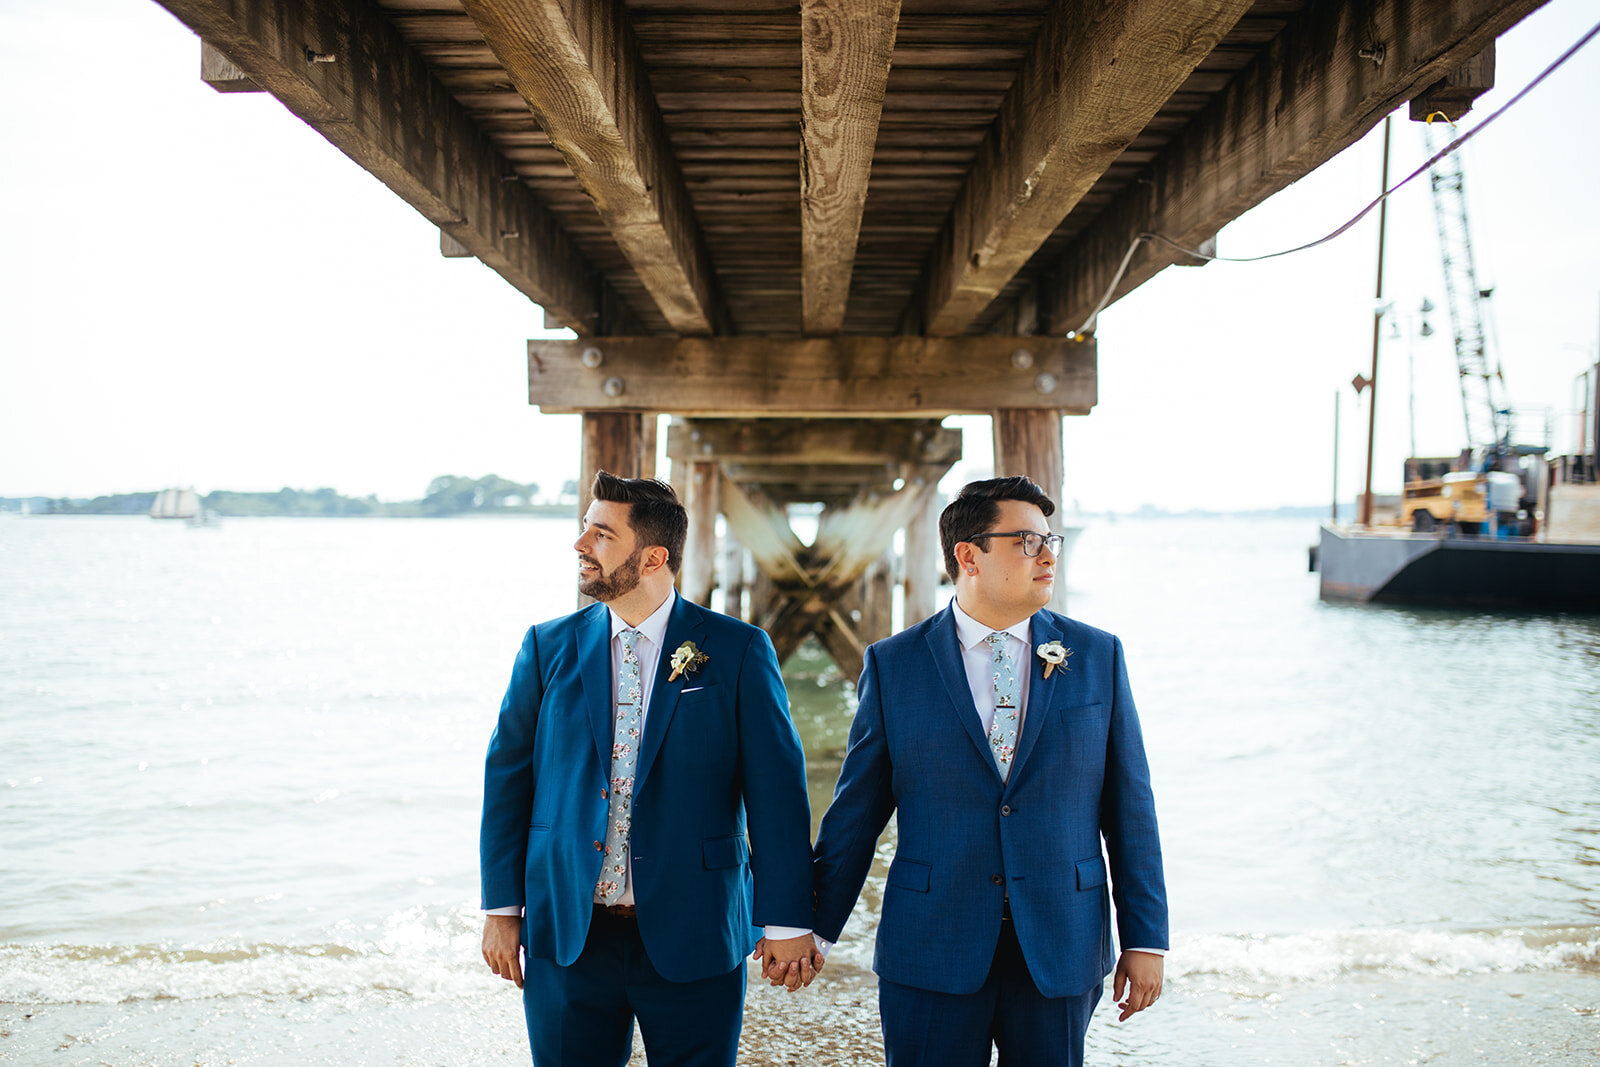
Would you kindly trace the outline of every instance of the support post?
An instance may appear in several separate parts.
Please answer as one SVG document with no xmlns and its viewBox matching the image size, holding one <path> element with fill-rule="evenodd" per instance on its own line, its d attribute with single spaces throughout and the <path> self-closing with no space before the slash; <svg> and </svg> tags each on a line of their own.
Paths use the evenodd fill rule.
<svg viewBox="0 0 1600 1067">
<path fill-rule="evenodd" d="M 905 527 L 904 552 L 904 625 L 908 627 L 934 614 L 938 607 L 939 577 L 943 569 L 942 552 L 938 530 L 938 495 L 931 492 L 917 513 Z"/>
<path fill-rule="evenodd" d="M 641 477 L 645 417 L 637 412 L 590 412 L 583 413 L 579 487 L 579 517 L 583 516 L 592 500 L 591 488 L 596 472 L 603 469 L 620 477 Z"/>
<path fill-rule="evenodd" d="M 718 463 L 701 461 L 689 464 L 688 487 L 689 534 L 684 563 L 683 596 L 690 601 L 703 606 L 709 605 L 711 594 L 716 584 L 717 547 L 716 522 L 721 509 L 720 502 L 721 475 Z"/>
<path fill-rule="evenodd" d="M 999 477 L 1026 475 L 1039 485 L 1056 504 L 1059 512 L 1062 505 L 1064 484 L 1064 450 L 1060 412 L 1052 410 L 1024 409 L 1000 409 L 993 413 L 995 475 Z M 1064 612 L 1066 605 L 1066 573 L 1059 566 L 1050 608 Z"/>
</svg>

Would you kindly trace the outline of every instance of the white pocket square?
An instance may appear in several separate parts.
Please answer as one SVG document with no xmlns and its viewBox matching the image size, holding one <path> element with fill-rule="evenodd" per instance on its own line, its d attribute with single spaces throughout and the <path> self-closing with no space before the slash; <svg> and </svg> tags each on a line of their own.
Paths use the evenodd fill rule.
<svg viewBox="0 0 1600 1067">
<path fill-rule="evenodd" d="M 686 695 L 690 693 L 698 692 L 703 690 L 707 687 L 702 686 L 698 687 L 686 688 L 681 691 L 680 695 Z"/>
</svg>

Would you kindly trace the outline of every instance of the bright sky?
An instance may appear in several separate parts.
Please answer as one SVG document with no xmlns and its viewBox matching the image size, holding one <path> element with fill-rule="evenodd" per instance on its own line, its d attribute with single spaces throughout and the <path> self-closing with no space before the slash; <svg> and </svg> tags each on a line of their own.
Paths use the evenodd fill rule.
<svg viewBox="0 0 1600 1067">
<path fill-rule="evenodd" d="M 246 490 L 332 486 L 347 494 L 414 499 L 437 474 L 497 475 L 551 486 L 577 476 L 577 418 L 541 415 L 526 404 L 525 339 L 541 335 L 542 312 L 477 261 L 442 259 L 435 228 L 266 94 L 218 94 L 199 80 L 199 40 L 152 0 L 6 0 L 0 15 L 0 183 L 7 219 L 0 255 L 0 496 L 84 496 L 178 485 Z M 1329 498 L 1334 392 L 1343 390 L 1342 499 L 1358 491 L 1366 425 L 1348 381 L 1369 367 L 1377 212 L 1342 238 L 1314 251 L 1263 263 L 1170 269 L 1101 316 L 1099 408 L 1067 423 L 1067 495 L 1089 510 L 1319 504 Z M 1600 169 L 1592 109 L 1600 97 L 1600 43 L 1590 45 L 1467 148 L 1467 179 L 1481 283 L 1495 286 L 1495 315 L 1512 402 L 1570 412 L 1575 378 L 1594 358 L 1600 311 L 1600 204 L 1591 185 Z M 1417 449 L 1447 455 L 1461 446 L 1462 420 L 1426 177 L 1391 198 L 1386 290 L 1404 310 L 1432 298 L 1435 338 L 1415 343 Z M 1326 234 L 1377 195 L 1381 126 L 1356 146 L 1222 231 L 1221 253 L 1240 257 L 1278 250 Z M 1591 0 L 1554 0 L 1499 41 L 1496 89 L 1479 100 L 1468 127 L 1510 97 L 1593 24 Z M 1384 344 L 1376 488 L 1395 490 L 1408 442 L 1405 339 Z M 1425 159 L 1419 129 L 1401 111 L 1395 123 L 1391 181 Z M 988 419 L 963 418 L 968 453 L 955 476 L 986 474 L 990 458 Z"/>
</svg>

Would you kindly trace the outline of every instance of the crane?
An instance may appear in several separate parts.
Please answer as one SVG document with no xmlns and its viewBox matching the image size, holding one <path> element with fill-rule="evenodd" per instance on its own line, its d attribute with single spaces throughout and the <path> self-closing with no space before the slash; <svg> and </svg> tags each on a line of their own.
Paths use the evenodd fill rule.
<svg viewBox="0 0 1600 1067">
<path fill-rule="evenodd" d="M 1496 357 L 1492 368 L 1485 327 L 1485 305 L 1491 290 L 1481 288 L 1476 274 L 1464 186 L 1464 175 L 1458 151 L 1442 157 L 1429 169 L 1440 247 L 1447 304 L 1452 326 L 1468 446 L 1483 470 L 1494 469 L 1509 449 L 1511 415 L 1505 398 L 1504 380 Z M 1438 152 L 1450 139 L 1448 122 L 1429 122 L 1424 130 L 1430 156 Z"/>
</svg>

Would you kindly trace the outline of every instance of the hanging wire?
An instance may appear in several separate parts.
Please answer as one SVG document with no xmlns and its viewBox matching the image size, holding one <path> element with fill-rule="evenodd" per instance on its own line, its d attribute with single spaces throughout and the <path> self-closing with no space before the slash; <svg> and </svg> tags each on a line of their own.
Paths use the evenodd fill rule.
<svg viewBox="0 0 1600 1067">
<path fill-rule="evenodd" d="M 1523 99 L 1528 93 L 1568 61 L 1600 32 L 1600 23 L 1597 23 L 1518 92 L 1474 127 L 1456 137 L 1413 171 L 1360 210 L 1357 214 L 1327 235 L 1292 248 L 1251 257 L 1227 257 L 1189 248 L 1165 235 L 1150 231 L 1142 232 L 1135 237 L 1102 298 L 1079 329 L 1067 335 L 1069 339 L 1081 341 L 1092 337 L 1099 315 L 1110 302 L 1138 247 L 1145 242 L 1159 242 L 1195 259 L 1240 263 L 1253 263 L 1306 251 L 1328 242 L 1344 234 L 1397 191 L 1428 170 L 1437 162 L 1458 149 Z M 1436 117 L 1456 125 L 1441 111 L 1428 114 L 1426 121 L 1431 124 Z"/>
</svg>

